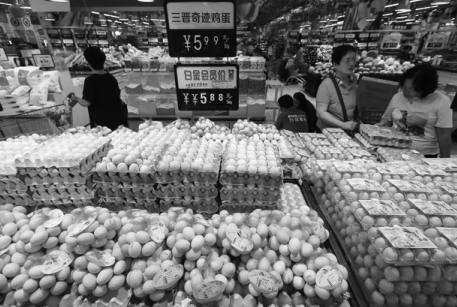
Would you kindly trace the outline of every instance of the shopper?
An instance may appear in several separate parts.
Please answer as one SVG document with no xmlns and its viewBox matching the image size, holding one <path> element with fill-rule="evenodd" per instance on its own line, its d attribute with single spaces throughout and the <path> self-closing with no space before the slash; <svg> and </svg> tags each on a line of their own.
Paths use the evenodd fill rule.
<svg viewBox="0 0 457 307">
<path fill-rule="evenodd" d="M 280 97 L 278 101 L 281 113 L 279 114 L 275 124 L 277 129 L 280 130 L 284 129 L 296 133 L 304 132 L 308 132 L 308 126 L 306 114 L 303 110 L 297 110 L 294 106 L 294 99 L 289 95 L 285 95 Z"/>
<path fill-rule="evenodd" d="M 412 49 L 412 46 L 408 45 L 406 46 L 404 46 L 402 51 L 400 52 L 399 53 L 397 57 L 401 62 L 406 61 L 411 61 L 412 57 L 411 53 Z"/>
<path fill-rule="evenodd" d="M 77 103 L 84 107 L 88 108 L 91 127 L 101 126 L 105 126 L 114 131 L 121 125 L 128 126 L 127 115 L 127 107 L 120 98 L 120 91 L 117 80 L 109 73 L 103 69 L 106 58 L 105 54 L 97 47 L 87 47 L 84 52 L 84 57 L 92 70 L 93 74 L 85 79 L 82 99 L 73 95 L 71 106 L 73 106 Z"/>
<path fill-rule="evenodd" d="M 294 99 L 294 105 L 297 110 L 301 110 L 305 112 L 306 115 L 309 132 L 313 133 L 316 132 L 320 132 L 320 131 L 317 127 L 317 120 L 318 120 L 315 107 L 313 105 L 306 97 L 302 92 L 296 92 L 293 97 Z"/>
<path fill-rule="evenodd" d="M 319 87 L 316 97 L 317 112 L 318 120 L 317 127 L 322 130 L 329 127 L 340 128 L 349 131 L 356 129 L 356 122 L 353 120 L 356 115 L 356 98 L 357 82 L 358 76 L 353 72 L 356 65 L 356 51 L 354 47 L 349 45 L 344 45 L 333 48 L 332 61 L 335 71 L 327 76 L 322 82 Z"/>
<path fill-rule="evenodd" d="M 438 153 L 442 158 L 449 158 L 450 154 L 452 141 L 451 137 L 452 127 L 452 112 L 450 99 L 442 93 L 436 91 L 438 84 L 438 73 L 431 65 L 418 65 L 406 71 L 402 76 L 400 81 L 401 91 L 393 96 L 387 109 L 381 119 L 379 126 L 390 126 L 395 125 L 402 128 L 408 128 L 412 139 L 411 149 L 416 150 L 427 157 L 432 158 L 438 157 Z"/>
</svg>

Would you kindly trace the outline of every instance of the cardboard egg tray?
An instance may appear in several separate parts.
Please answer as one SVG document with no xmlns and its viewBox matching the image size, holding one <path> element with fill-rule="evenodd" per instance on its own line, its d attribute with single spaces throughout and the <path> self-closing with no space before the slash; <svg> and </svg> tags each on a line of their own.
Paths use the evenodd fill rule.
<svg viewBox="0 0 457 307">
<path fill-rule="evenodd" d="M 275 177 L 268 174 L 267 175 L 253 174 L 248 173 L 240 174 L 236 172 L 228 174 L 225 170 L 221 170 L 220 179 L 219 177 L 219 182 L 224 185 L 256 185 L 260 187 L 274 187 L 278 188 L 282 186 L 283 183 L 282 170 L 279 176 Z"/>
<path fill-rule="evenodd" d="M 41 174 L 42 177 L 46 174 L 57 173 L 71 174 L 80 173 L 85 173 L 91 170 L 95 166 L 97 162 L 101 161 L 112 147 L 111 145 L 111 141 L 109 141 L 103 145 L 91 154 L 85 158 L 78 162 L 73 160 L 70 161 L 70 163 L 74 162 L 75 164 L 72 166 L 66 166 L 69 164 L 60 158 L 56 161 L 49 159 L 42 161 L 41 165 L 37 166 L 32 161 L 26 157 L 24 160 L 20 160 L 16 159 L 15 163 L 20 176 L 26 176 L 27 174 L 31 176 L 35 176 L 37 174 Z"/>
<path fill-rule="evenodd" d="M 94 187 L 97 191 L 97 195 L 101 197 L 107 198 L 124 197 L 129 197 L 137 199 L 145 199 L 154 200 L 158 197 L 155 189 L 153 185 L 147 184 L 140 184 L 118 183 L 99 183 Z"/>
<path fill-rule="evenodd" d="M 91 205 L 91 201 L 94 199 L 75 199 L 77 198 L 72 199 L 66 198 L 61 198 L 63 199 L 42 200 L 36 200 L 36 204 L 39 206 L 51 206 L 51 205 L 63 207 L 67 207 L 71 208 L 72 206 L 81 207 L 87 206 Z"/>
<path fill-rule="evenodd" d="M 249 203 L 246 201 L 242 201 L 240 202 L 236 200 L 232 200 L 234 201 L 222 201 L 222 205 L 220 206 L 220 210 L 227 210 L 229 213 L 244 212 L 250 213 L 257 209 L 268 210 L 274 210 L 278 208 L 278 206 L 276 202 L 269 202 L 255 201 L 251 203 Z"/>
<path fill-rule="evenodd" d="M 92 175 L 92 180 L 97 183 L 123 183 L 123 182 L 127 183 L 144 184 L 156 184 L 156 179 L 153 173 L 140 173 L 118 172 L 97 172 L 94 168 Z"/>
<path fill-rule="evenodd" d="M 105 198 L 97 197 L 92 201 L 92 205 L 107 208 L 110 210 L 115 211 L 131 209 L 135 209 L 146 210 L 152 213 L 159 213 L 159 206 L 155 200 L 143 199 L 138 199 L 127 197 L 121 197 Z"/>
<path fill-rule="evenodd" d="M 406 210 L 406 213 L 410 215 L 416 227 L 424 229 L 431 227 L 457 227 L 457 210 L 453 208 L 449 205 L 443 201 L 425 201 L 421 199 L 409 199 L 407 200 L 410 205 L 410 209 Z"/>
<path fill-rule="evenodd" d="M 93 198 L 95 193 L 85 185 L 48 185 L 44 186 L 30 186 L 30 192 L 34 200 L 41 201 L 52 202 L 61 200 L 80 201 L 89 201 Z"/>
<path fill-rule="evenodd" d="M 21 180 L 23 180 L 28 186 L 32 185 L 36 186 L 40 185 L 57 184 L 85 184 L 87 177 L 91 176 L 89 172 L 83 173 L 79 172 L 71 173 L 64 171 L 64 172 L 40 173 L 26 174 L 25 176 L 21 176 Z"/>
<path fill-rule="evenodd" d="M 232 187 L 223 186 L 220 191 L 221 200 L 224 201 L 236 200 L 241 201 L 245 200 L 251 202 L 256 200 L 261 201 L 272 202 L 276 202 L 280 200 L 281 194 L 281 189 L 277 188 L 251 187 L 253 186 L 248 187 L 230 186 Z"/>
<path fill-rule="evenodd" d="M 207 185 L 198 185 L 186 183 L 186 184 L 182 183 L 178 184 L 157 184 L 157 196 L 160 198 L 183 198 L 189 200 L 194 198 L 199 199 L 213 199 L 217 197 L 218 193 L 218 188 L 214 185 L 209 184 Z"/>
<path fill-rule="evenodd" d="M 380 182 L 384 182 L 388 179 L 397 179 L 408 180 L 410 174 L 404 168 L 405 164 L 404 162 L 394 161 L 395 162 L 377 163 L 368 166 L 368 174 L 371 179 L 376 180 Z"/>
<path fill-rule="evenodd" d="M 360 200 L 351 204 L 351 210 L 364 229 L 367 230 L 372 227 L 393 226 L 395 225 L 410 226 L 412 221 L 393 201 L 387 200 L 369 199 L 371 200 Z"/>
<path fill-rule="evenodd" d="M 218 179 L 219 169 L 219 163 L 217 163 L 217 168 L 210 172 L 196 171 L 189 171 L 177 170 L 164 172 L 158 171 L 154 174 L 157 183 L 165 184 L 168 183 L 174 183 L 185 182 L 205 184 L 216 184 Z"/>
<path fill-rule="evenodd" d="M 11 180 L 17 177 L 17 168 L 13 166 L 6 166 L 0 165 L 0 179 L 7 179 Z"/>
<path fill-rule="evenodd" d="M 447 263 L 445 253 L 437 248 L 437 247 L 418 227 L 378 227 L 376 234 L 372 233 L 368 233 L 368 237 L 385 261 L 386 263 L 398 265 L 412 265 L 419 264 L 423 265 L 432 264 L 443 264 Z M 376 241 L 383 238 L 385 240 Z"/>
<path fill-rule="evenodd" d="M 35 206 L 36 202 L 30 195 L 26 193 L 16 194 L 11 194 L 1 193 L 0 196 L 0 204 L 6 204 L 10 203 L 14 205 L 25 206 Z"/>
<path fill-rule="evenodd" d="M 13 178 L 15 179 L 0 179 L 0 193 L 11 194 L 21 194 L 26 192 L 27 190 L 27 185 L 19 179 L 17 178 Z"/>
<path fill-rule="evenodd" d="M 214 213 L 219 211 L 219 206 L 218 202 L 214 199 L 194 199 L 190 200 L 178 199 L 160 199 L 160 212 L 166 212 L 172 207 L 179 207 L 188 208 L 193 210 L 197 212 L 210 212 Z"/>
</svg>

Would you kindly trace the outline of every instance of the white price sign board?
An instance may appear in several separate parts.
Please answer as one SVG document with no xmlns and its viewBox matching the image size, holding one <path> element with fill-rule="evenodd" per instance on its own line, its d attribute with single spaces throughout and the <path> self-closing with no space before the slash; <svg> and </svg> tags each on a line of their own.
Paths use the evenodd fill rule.
<svg viewBox="0 0 457 307">
<path fill-rule="evenodd" d="M 400 34 L 387 34 L 383 36 L 381 45 L 381 49 L 397 49 L 400 44 L 401 39 L 402 35 Z"/>
<path fill-rule="evenodd" d="M 179 66 L 176 70 L 177 85 L 179 89 L 203 89 L 214 88 L 237 89 L 237 78 L 238 74 L 237 67 L 233 66 L 221 66 L 217 67 L 211 66 L 206 67 L 204 66 L 195 66 L 191 67 L 185 66 Z"/>
<path fill-rule="evenodd" d="M 35 60 L 37 67 L 50 68 L 54 68 L 55 66 L 52 56 L 53 55 L 33 55 L 33 57 Z"/>
</svg>

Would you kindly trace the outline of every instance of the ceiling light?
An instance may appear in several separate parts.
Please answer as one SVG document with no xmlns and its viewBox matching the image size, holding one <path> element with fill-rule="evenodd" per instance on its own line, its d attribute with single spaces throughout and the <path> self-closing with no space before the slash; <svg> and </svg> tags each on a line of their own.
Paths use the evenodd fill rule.
<svg viewBox="0 0 457 307">
<path fill-rule="evenodd" d="M 443 5 L 448 4 L 451 2 L 448 0 L 432 0 L 431 3 L 432 6 Z"/>
<path fill-rule="evenodd" d="M 13 4 L 8 3 L 0 2 L 0 5 L 5 5 L 10 6 Z"/>
<path fill-rule="evenodd" d="M 416 11 L 420 10 L 424 10 L 432 8 L 430 7 L 422 7 L 420 8 L 416 8 Z"/>
<path fill-rule="evenodd" d="M 150 3 L 155 1 L 153 0 L 136 0 L 139 2 L 143 2 Z"/>
<path fill-rule="evenodd" d="M 51 13 L 47 13 L 45 17 L 45 21 L 55 21 L 54 15 Z"/>
<path fill-rule="evenodd" d="M 140 20 L 140 19 L 137 14 L 133 14 L 131 20 L 131 21 L 136 22 Z"/>
<path fill-rule="evenodd" d="M 63 3 L 67 3 L 70 1 L 68 0 L 46 0 L 44 1 L 51 2 L 56 2 Z"/>
<path fill-rule="evenodd" d="M 92 11 L 91 13 L 96 15 L 100 15 L 100 13 L 95 11 Z"/>
<path fill-rule="evenodd" d="M 398 3 L 394 3 L 396 4 L 390 4 L 385 6 L 386 8 L 398 6 Z"/>
</svg>

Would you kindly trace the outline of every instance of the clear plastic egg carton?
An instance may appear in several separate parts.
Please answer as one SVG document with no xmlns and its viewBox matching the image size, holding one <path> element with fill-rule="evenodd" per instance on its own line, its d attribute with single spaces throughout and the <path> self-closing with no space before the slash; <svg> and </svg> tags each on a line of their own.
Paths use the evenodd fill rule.
<svg viewBox="0 0 457 307">
<path fill-rule="evenodd" d="M 352 147 L 352 148 L 347 147 L 349 148 L 343 148 L 342 151 L 344 153 L 348 160 L 357 159 L 364 159 L 374 161 L 376 161 L 376 157 L 374 157 L 371 153 L 366 150 L 361 148 L 362 147 L 356 148 Z"/>
<path fill-rule="evenodd" d="M 457 291 L 454 291 L 454 283 L 445 281 L 419 281 L 415 280 L 403 281 L 389 281 L 383 277 L 381 280 L 373 279 L 380 290 L 390 292 L 392 289 L 392 293 L 388 293 L 387 295 L 394 295 L 398 294 L 411 296 L 412 302 L 416 302 L 418 303 L 410 306 L 446 306 L 447 296 L 452 296 L 455 298 L 450 300 L 450 302 L 457 302 L 455 295 Z M 398 296 L 398 300 L 400 304 L 400 300 Z M 403 306 L 399 304 L 398 306 Z"/>
<path fill-rule="evenodd" d="M 353 202 L 359 200 L 380 199 L 385 200 L 389 200 L 390 196 L 387 192 L 377 181 L 369 179 L 361 178 L 353 178 L 351 179 L 342 179 L 338 181 L 335 181 L 341 190 L 342 194 L 348 202 Z"/>
<path fill-rule="evenodd" d="M 103 197 L 111 197 L 109 198 L 118 197 L 131 197 L 137 199 L 148 199 L 153 200 L 157 198 L 156 191 L 153 185 L 143 184 L 116 183 L 100 183 L 95 186 L 98 196 Z"/>
<path fill-rule="evenodd" d="M 213 199 L 195 199 L 191 200 L 175 199 L 160 199 L 159 204 L 160 202 L 160 212 L 167 212 L 170 208 L 175 207 L 180 207 L 194 210 L 196 212 L 219 212 L 219 205 L 217 200 Z"/>
<path fill-rule="evenodd" d="M 454 174 L 457 173 L 457 159 L 455 158 L 424 158 L 420 160 L 426 165 L 428 165 L 433 166 L 438 168 L 445 172 Z"/>
<path fill-rule="evenodd" d="M 354 147 L 359 147 L 359 145 L 358 144 L 351 140 L 350 136 L 345 132 L 341 129 L 337 128 L 335 128 L 340 130 L 334 130 L 331 128 L 327 128 L 322 131 L 322 134 L 326 136 L 331 143 L 335 145 L 335 146 L 339 144 L 344 145 L 345 142 L 348 146 L 351 142 L 356 144 L 353 144 Z"/>
<path fill-rule="evenodd" d="M 309 153 L 304 149 L 298 148 L 294 148 L 295 156 L 294 160 L 295 160 L 296 163 L 306 163 L 311 157 Z"/>
<path fill-rule="evenodd" d="M 157 196 L 160 198 L 167 198 L 171 199 L 181 198 L 189 200 L 192 199 L 212 199 L 216 198 L 218 194 L 218 190 L 215 185 L 209 184 L 201 184 L 197 186 L 197 185 L 187 183 L 183 184 L 157 184 Z"/>
<path fill-rule="evenodd" d="M 128 197 L 116 197 L 114 198 L 98 198 L 92 202 L 94 206 L 102 207 L 107 208 L 112 211 L 117 211 L 131 209 L 136 209 L 145 210 L 151 213 L 159 213 L 159 205 L 154 200 L 136 199 Z"/>
<path fill-rule="evenodd" d="M 251 202 L 256 200 L 260 201 L 273 202 L 277 202 L 280 198 L 281 194 L 281 190 L 278 188 L 252 187 L 230 186 L 223 186 L 220 191 L 220 196 L 222 201 L 233 200 L 243 201 L 244 200 Z"/>
<path fill-rule="evenodd" d="M 331 180 L 330 176 L 326 172 L 328 167 L 330 166 L 333 161 L 331 160 L 317 160 L 313 158 L 311 158 L 306 164 L 304 175 L 306 179 L 314 183 L 315 183 L 319 180 L 324 180 L 324 182 L 328 182 Z"/>
<path fill-rule="evenodd" d="M 392 227 L 383 227 L 373 228 L 367 233 L 370 239 L 385 261 L 390 264 L 403 265 L 409 265 L 420 264 L 424 265 L 431 264 L 442 264 L 446 263 L 446 257 L 443 251 L 439 250 L 435 244 L 417 227 L 407 227 L 396 226 Z"/>
<path fill-rule="evenodd" d="M 275 202 L 269 202 L 255 201 L 251 203 L 244 201 L 240 202 L 236 200 L 232 200 L 230 201 L 222 201 L 222 203 L 220 207 L 220 210 L 226 210 L 230 213 L 244 212 L 249 213 L 253 212 L 253 211 L 258 209 L 265 210 L 273 210 L 278 209 L 278 204 Z"/>
<path fill-rule="evenodd" d="M 410 180 L 411 178 L 409 173 L 407 170 L 407 165 L 403 162 L 393 161 L 395 162 L 379 163 L 374 163 L 370 165 L 366 165 L 367 171 L 370 178 L 379 182 L 383 182 L 389 179 L 406 180 Z"/>
<path fill-rule="evenodd" d="M 457 227 L 457 210 L 453 208 L 445 202 L 441 201 L 428 201 L 420 199 L 407 199 L 408 203 L 410 204 L 410 208 L 405 211 L 412 219 L 416 226 L 421 228 L 426 229 L 430 227 Z"/>
<path fill-rule="evenodd" d="M 434 166 L 415 163 L 408 163 L 408 167 L 410 176 L 412 180 L 420 181 L 426 184 L 433 181 L 439 182 L 444 181 L 451 182 L 453 179 L 451 174 L 447 173 L 440 169 Z"/>
<path fill-rule="evenodd" d="M 27 186 L 24 182 L 17 178 L 13 178 L 15 179 L 0 179 L 0 193 L 13 194 L 21 194 L 26 192 L 27 190 Z"/>
<path fill-rule="evenodd" d="M 455 264 L 457 263 L 457 228 L 443 227 L 437 227 L 435 228 L 429 228 L 424 230 L 424 234 L 441 250 L 445 253 L 447 262 Z M 457 278 L 455 280 L 457 283 Z"/>
<path fill-rule="evenodd" d="M 376 147 L 368 142 L 360 133 L 356 133 L 354 137 L 356 141 L 360 144 L 366 149 L 370 151 L 376 150 L 375 149 Z"/>
<path fill-rule="evenodd" d="M 404 149 L 395 148 L 381 147 L 376 152 L 376 154 L 378 158 L 381 162 L 402 161 L 414 162 L 420 160 L 425 157 L 417 151 L 416 150 Z"/>
<path fill-rule="evenodd" d="M 30 186 L 30 191 L 34 200 L 41 201 L 47 201 L 53 202 L 57 200 L 68 199 L 72 201 L 78 200 L 79 201 L 89 201 L 94 198 L 95 192 L 90 189 L 84 185 L 47 185 L 45 186 Z"/>
<path fill-rule="evenodd" d="M 332 143 L 326 138 L 325 139 L 321 138 L 311 138 L 313 139 L 309 139 L 309 141 L 305 141 L 306 149 L 310 151 L 312 153 L 314 153 L 319 149 L 323 147 L 334 147 Z"/>
<path fill-rule="evenodd" d="M 368 178 L 367 170 L 362 164 L 356 161 L 332 161 L 331 165 L 327 167 L 327 172 L 333 181 L 338 181 L 342 179 L 359 178 Z"/>
<path fill-rule="evenodd" d="M 409 199 L 437 200 L 437 195 L 429 188 L 422 183 L 418 181 L 410 180 L 406 180 L 388 179 L 381 184 L 387 191 L 391 195 L 391 199 L 396 202 L 400 203 Z"/>
<path fill-rule="evenodd" d="M 281 196 L 279 201 L 279 205 L 285 212 L 289 212 L 293 209 L 298 209 L 300 206 L 307 205 L 301 190 L 298 185 L 291 183 L 285 183 L 281 189 Z"/>
<path fill-rule="evenodd" d="M 438 195 L 440 200 L 444 201 L 452 206 L 456 209 L 457 209 L 457 207 L 452 205 L 457 205 L 457 183 L 451 182 L 435 182 L 432 184 L 434 187 L 433 191 Z"/>
<path fill-rule="evenodd" d="M 332 160 L 330 159 L 337 160 L 346 160 L 347 158 L 342 151 L 333 146 L 318 146 L 312 155 L 313 156 L 317 159 L 320 160 Z"/>
<path fill-rule="evenodd" d="M 361 124 L 359 127 L 360 132 L 367 140 L 370 144 L 380 146 L 389 146 L 401 148 L 405 148 L 409 147 L 412 142 L 410 137 L 404 133 L 391 127 L 382 127 L 371 125 L 365 124 Z"/>
<path fill-rule="evenodd" d="M 368 200 L 359 200 L 351 204 L 351 208 L 354 215 L 366 231 L 373 227 L 380 227 L 400 225 L 403 226 L 411 226 L 413 220 L 393 202 L 389 200 L 370 199 Z"/>
</svg>

